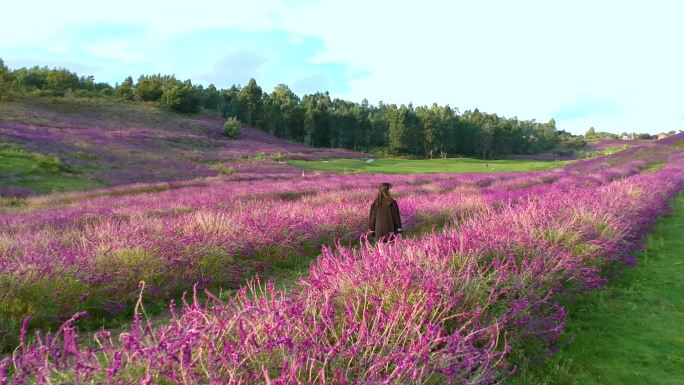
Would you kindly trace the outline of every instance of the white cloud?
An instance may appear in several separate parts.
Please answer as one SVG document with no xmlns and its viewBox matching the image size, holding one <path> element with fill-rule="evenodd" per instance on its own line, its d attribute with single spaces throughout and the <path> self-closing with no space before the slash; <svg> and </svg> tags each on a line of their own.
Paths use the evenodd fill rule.
<svg viewBox="0 0 684 385">
<path fill-rule="evenodd" d="M 225 88 L 232 84 L 245 84 L 248 79 L 253 78 L 258 78 L 262 66 L 267 62 L 267 58 L 246 50 L 241 50 L 224 57 L 217 62 L 212 71 L 195 77 L 196 79 L 203 80 L 219 85 L 219 87 Z"/>
<path fill-rule="evenodd" d="M 133 64 L 145 61 L 145 55 L 141 52 L 135 52 L 134 43 L 127 39 L 110 39 L 91 44 L 86 45 L 82 48 L 87 52 L 98 58 L 111 59 L 128 64 Z"/>
</svg>

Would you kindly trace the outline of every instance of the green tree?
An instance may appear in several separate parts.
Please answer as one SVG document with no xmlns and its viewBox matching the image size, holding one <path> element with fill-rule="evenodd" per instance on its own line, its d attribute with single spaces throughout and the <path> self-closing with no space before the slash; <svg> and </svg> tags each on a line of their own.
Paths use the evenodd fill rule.
<svg viewBox="0 0 684 385">
<path fill-rule="evenodd" d="M 238 115 L 240 106 L 239 104 L 238 97 L 240 90 L 237 86 L 233 85 L 229 89 L 220 91 L 218 99 L 218 108 L 221 114 L 224 118 L 231 117 L 235 117 Z"/>
<path fill-rule="evenodd" d="M 580 150 L 586 146 L 586 142 L 581 135 L 577 136 L 573 135 L 567 135 L 567 136 L 563 138 L 561 142 L 561 146 L 569 149 L 576 150 Z"/>
<path fill-rule="evenodd" d="M 268 117 L 269 125 L 268 131 L 278 136 L 285 137 L 291 139 L 297 139 L 301 140 L 303 137 L 303 131 L 301 125 L 301 112 L 299 106 L 300 101 L 297 95 L 287 86 L 283 84 L 280 84 L 275 87 L 273 92 L 269 95 L 265 103 L 269 105 Z"/>
<path fill-rule="evenodd" d="M 265 118 L 266 118 L 265 129 L 268 132 L 272 135 L 280 137 L 286 137 L 286 131 L 287 131 L 280 109 L 280 104 L 275 100 L 269 98 L 264 102 Z"/>
<path fill-rule="evenodd" d="M 96 85 L 94 76 L 90 75 L 88 76 L 80 76 L 79 79 L 79 89 L 85 90 L 90 93 L 92 94 L 96 92 Z"/>
<path fill-rule="evenodd" d="M 261 88 L 252 77 L 244 88 L 239 92 L 238 97 L 239 107 L 238 118 L 250 126 L 264 126 L 259 124 L 263 119 L 263 93 Z"/>
<path fill-rule="evenodd" d="M 0 58 L 0 101 L 9 91 L 9 82 L 7 81 L 9 76 L 8 75 L 9 71 L 8 67 L 6 67 L 4 62 L 2 58 Z"/>
<path fill-rule="evenodd" d="M 114 94 L 118 97 L 125 100 L 133 100 L 135 95 L 134 90 L 134 85 L 132 77 L 128 76 L 121 84 L 115 87 Z"/>
<path fill-rule="evenodd" d="M 413 112 L 411 106 L 402 105 L 398 108 L 391 106 L 388 113 L 389 129 L 388 135 L 389 143 L 389 151 L 394 154 L 415 154 L 416 147 L 420 148 L 420 140 L 415 134 L 417 124 L 416 119 L 413 119 Z"/>
<path fill-rule="evenodd" d="M 362 148 L 368 148 L 370 141 L 370 134 L 371 126 L 370 121 L 368 118 L 368 111 L 367 106 L 353 104 L 350 109 L 350 113 L 352 120 L 352 124 L 356 129 L 353 136 L 351 145 L 354 150 L 358 150 Z"/>
<path fill-rule="evenodd" d="M 68 89 L 73 91 L 79 89 L 79 77 L 74 73 L 72 73 L 66 69 L 54 69 L 56 70 L 51 70 L 47 73 L 45 87 L 57 95 L 63 95 Z"/>
<path fill-rule="evenodd" d="M 387 148 L 389 141 L 388 137 L 389 127 L 388 115 L 389 111 L 388 106 L 380 101 L 378 107 L 372 106 L 368 106 L 368 118 L 370 126 L 369 133 L 369 142 L 368 146 L 371 148 L 379 148 L 377 147 Z"/>
<path fill-rule="evenodd" d="M 593 126 L 588 129 L 588 131 L 584 134 L 585 139 L 590 140 L 596 139 L 596 132 Z"/>
<path fill-rule="evenodd" d="M 141 101 L 159 101 L 163 93 L 163 83 L 162 78 L 160 74 L 148 76 L 142 75 L 139 77 L 134 89 L 134 95 L 136 100 Z"/>
<path fill-rule="evenodd" d="M 202 100 L 202 106 L 207 109 L 218 110 L 219 106 L 220 93 L 213 84 L 209 84 L 207 88 L 202 90 L 201 96 Z"/>
<path fill-rule="evenodd" d="M 330 109 L 332 104 L 328 92 L 322 93 L 319 92 L 311 95 L 305 95 L 302 99 L 302 103 L 304 111 L 304 117 L 303 121 L 305 142 L 310 145 L 320 147 L 326 147 L 330 146 L 330 133 L 329 135 L 331 117 L 330 116 Z"/>
<path fill-rule="evenodd" d="M 449 116 L 443 112 L 441 108 L 437 104 L 433 104 L 431 108 L 423 107 L 416 108 L 416 113 L 420 122 L 423 146 L 422 153 L 427 157 L 433 157 L 445 149 L 445 134 L 449 120 Z"/>
<path fill-rule="evenodd" d="M 315 106 L 311 103 L 306 103 L 305 111 L 304 116 L 304 130 L 305 134 L 304 139 L 304 143 L 308 145 L 314 145 L 314 137 L 316 129 L 315 124 Z"/>
<path fill-rule="evenodd" d="M 44 89 L 47 82 L 47 75 L 50 70 L 46 67 L 35 66 L 31 68 L 20 68 L 14 71 L 14 80 L 13 84 L 16 89 L 20 91 L 30 91 L 36 89 Z"/>
<path fill-rule="evenodd" d="M 164 91 L 160 99 L 160 105 L 164 108 L 178 112 L 187 113 L 194 113 L 198 111 L 200 106 L 201 100 L 198 90 L 192 85 L 189 79 L 181 84 L 172 86 L 170 89 Z"/>
</svg>

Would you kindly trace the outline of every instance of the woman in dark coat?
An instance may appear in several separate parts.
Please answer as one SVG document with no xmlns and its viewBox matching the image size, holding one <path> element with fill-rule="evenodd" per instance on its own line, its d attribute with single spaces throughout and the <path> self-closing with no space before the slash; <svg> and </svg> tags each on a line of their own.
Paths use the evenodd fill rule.
<svg viewBox="0 0 684 385">
<path fill-rule="evenodd" d="M 389 240 L 393 236 L 402 232 L 401 220 L 399 210 L 397 203 L 391 196 L 389 192 L 391 185 L 388 183 L 382 183 L 377 196 L 371 206 L 369 218 L 369 228 L 371 232 L 378 240 L 385 242 Z"/>
</svg>

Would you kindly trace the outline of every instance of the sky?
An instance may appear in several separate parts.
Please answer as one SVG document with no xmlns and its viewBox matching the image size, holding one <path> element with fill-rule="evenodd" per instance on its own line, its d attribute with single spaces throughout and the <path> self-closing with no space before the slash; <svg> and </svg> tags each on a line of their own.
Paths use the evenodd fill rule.
<svg viewBox="0 0 684 385">
<path fill-rule="evenodd" d="M 113 84 L 130 75 L 161 73 L 224 89 L 254 78 L 268 93 L 278 84 L 287 84 L 297 95 L 328 90 L 332 96 L 349 100 L 420 105 L 447 104 L 462 111 L 475 109 L 504 116 L 545 121 L 554 118 L 558 128 L 580 135 L 593 125 L 597 131 L 653 133 L 684 129 L 684 5 L 684 1 L 520 0 L 440 1 L 304 0 L 219 0 L 167 1 L 122 0 L 106 2 L 67 0 L 59 1 L 4 2 L 0 26 L 0 56 L 10 68 L 36 65 L 65 68 Z"/>
</svg>

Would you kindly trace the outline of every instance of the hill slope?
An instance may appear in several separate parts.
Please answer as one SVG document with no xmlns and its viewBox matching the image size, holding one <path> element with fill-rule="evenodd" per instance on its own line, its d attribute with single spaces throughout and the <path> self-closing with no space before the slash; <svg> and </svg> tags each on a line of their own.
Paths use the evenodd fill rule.
<svg viewBox="0 0 684 385">
<path fill-rule="evenodd" d="M 63 99 L 29 99 L 0 103 L 0 160 L 4 167 L 0 167 L 0 196 L 18 196 L 103 186 L 112 186 L 132 183 L 180 180 L 216 175 L 232 171 L 221 162 L 237 163 L 247 158 L 275 154 L 279 157 L 303 159 L 310 158 L 356 157 L 362 154 L 346 150 L 310 148 L 294 142 L 276 138 L 258 129 L 243 126 L 241 136 L 234 141 L 221 135 L 224 118 L 204 115 L 194 116 L 181 115 L 162 110 L 152 105 L 93 99 Z"/>
</svg>

